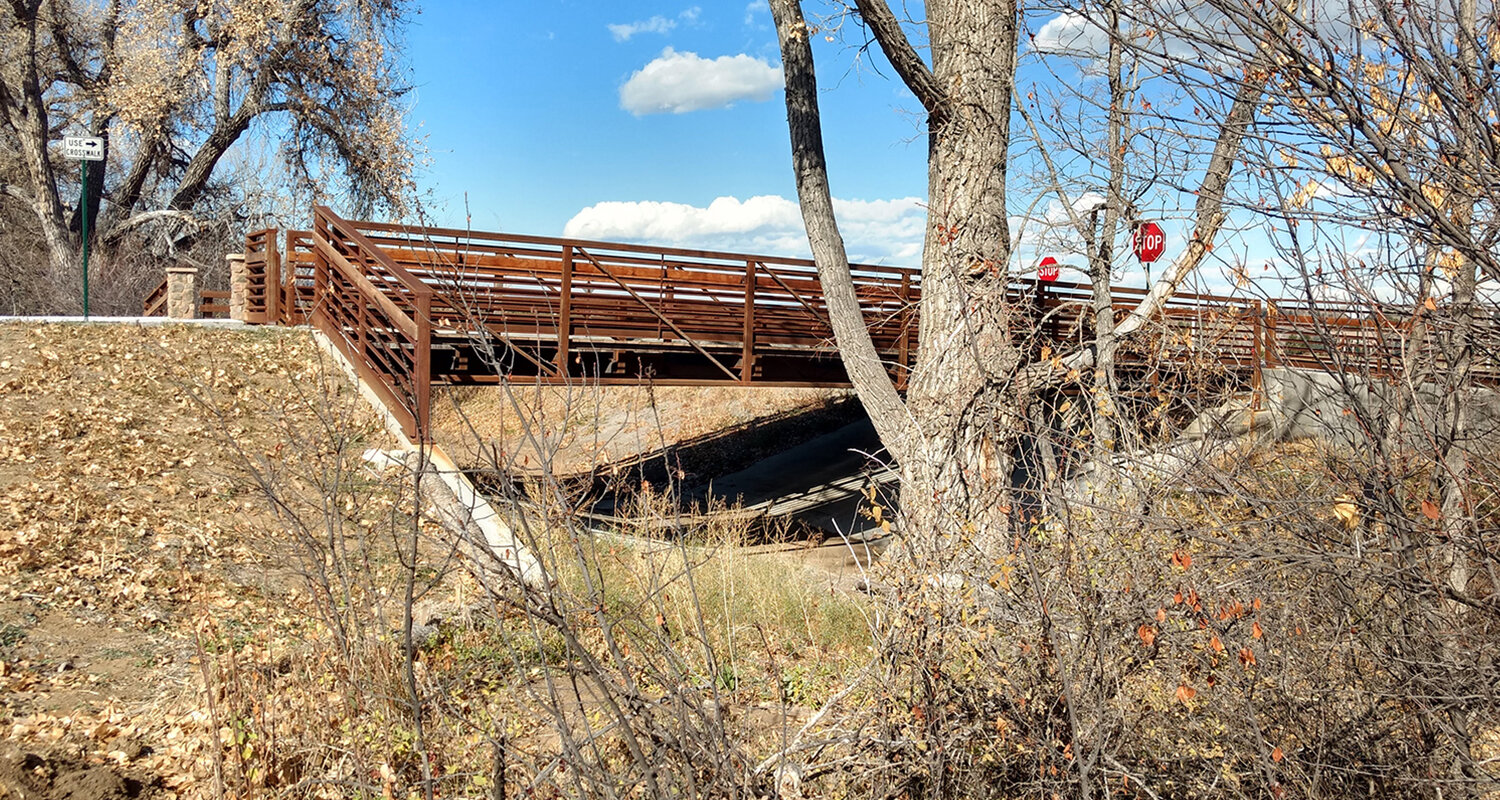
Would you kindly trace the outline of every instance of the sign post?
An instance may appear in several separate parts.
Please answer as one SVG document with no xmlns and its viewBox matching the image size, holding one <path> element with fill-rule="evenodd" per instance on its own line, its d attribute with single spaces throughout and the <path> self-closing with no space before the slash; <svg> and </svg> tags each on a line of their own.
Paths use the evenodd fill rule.
<svg viewBox="0 0 1500 800">
<path fill-rule="evenodd" d="M 66 158 L 80 161 L 81 180 L 82 184 L 80 205 L 82 240 L 82 267 L 83 313 L 85 320 L 90 315 L 88 263 L 89 253 L 89 228 L 88 161 L 104 161 L 104 141 L 102 137 L 64 137 L 64 154 Z"/>
</svg>

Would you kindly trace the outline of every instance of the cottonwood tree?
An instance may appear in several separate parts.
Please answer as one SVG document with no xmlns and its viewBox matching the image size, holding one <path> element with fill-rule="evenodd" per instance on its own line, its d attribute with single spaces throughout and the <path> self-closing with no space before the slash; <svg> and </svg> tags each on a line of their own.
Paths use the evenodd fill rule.
<svg viewBox="0 0 1500 800">
<path fill-rule="evenodd" d="M 377 203 L 395 207 L 411 184 L 412 150 L 402 127 L 399 37 L 406 7 L 398 0 L 343 3 L 326 0 L 284 0 L 203 4 L 186 0 L 111 0 L 101 6 L 72 0 L 14 0 L 0 7 L 0 200 L 27 208 L 45 245 L 54 275 L 73 274 L 81 246 L 81 210 L 88 206 L 92 241 L 107 252 L 144 226 L 169 222 L 190 233 L 202 221 L 220 168 L 235 146 L 254 132 L 280 140 L 287 165 L 301 185 L 346 192 L 367 210 Z M 60 139 L 67 134 L 106 137 L 107 160 L 89 164 L 88 197 L 79 205 L 77 167 L 59 156 Z"/>
<path fill-rule="evenodd" d="M 1005 295 L 1013 266 L 1009 208 L 1011 129 L 1020 25 L 1019 6 L 1012 2 L 942 0 L 926 4 L 925 34 L 931 61 L 922 59 L 902 23 L 882 0 L 858 0 L 852 9 L 926 113 L 929 144 L 928 218 L 924 246 L 919 350 L 905 399 L 898 394 L 877 356 L 860 315 L 831 204 L 822 141 L 809 27 L 796 0 L 771 2 L 782 51 L 794 167 L 805 224 L 826 294 L 837 340 L 852 381 L 881 438 L 903 471 L 902 510 L 910 534 L 952 538 L 957 551 L 962 543 L 1003 541 L 1011 524 L 1010 481 L 1013 451 L 1026 426 L 1025 410 L 1039 391 L 1095 366 L 1098 352 L 1091 346 L 1054 361 L 1032 363 L 1025 348 L 1025 315 Z M 1270 73 L 1269 54 L 1251 50 L 1248 59 L 1231 64 L 1219 75 L 1227 97 L 1196 192 L 1191 241 L 1141 303 L 1107 338 L 1114 342 L 1139 330 L 1206 257 L 1224 221 L 1224 195 Z"/>
</svg>

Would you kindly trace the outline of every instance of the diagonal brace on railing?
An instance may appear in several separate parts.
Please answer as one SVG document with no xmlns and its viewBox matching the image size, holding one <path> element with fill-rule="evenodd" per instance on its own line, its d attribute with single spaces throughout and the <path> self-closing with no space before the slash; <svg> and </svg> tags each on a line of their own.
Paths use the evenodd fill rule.
<svg viewBox="0 0 1500 800">
<path fill-rule="evenodd" d="M 580 247 L 575 251 L 590 261 L 595 268 L 622 288 L 637 302 L 651 312 L 681 338 L 716 366 L 732 380 L 738 382 L 740 378 L 693 338 L 688 335 L 657 308 L 649 303 L 624 281 L 607 269 L 597 258 Z"/>
<path fill-rule="evenodd" d="M 829 328 L 831 334 L 832 326 L 827 316 L 819 312 L 807 301 L 778 275 L 762 262 L 755 262 L 757 269 L 763 271 L 768 275 L 785 291 L 789 294 L 816 320 Z"/>
</svg>

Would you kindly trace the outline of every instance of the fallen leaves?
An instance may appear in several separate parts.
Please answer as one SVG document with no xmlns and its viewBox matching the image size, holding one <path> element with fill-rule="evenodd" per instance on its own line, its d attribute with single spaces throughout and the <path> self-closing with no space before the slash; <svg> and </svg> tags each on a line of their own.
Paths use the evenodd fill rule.
<svg viewBox="0 0 1500 800">
<path fill-rule="evenodd" d="M 16 741 L 75 742 L 103 761 L 120 759 L 122 735 L 149 732 L 158 763 L 149 768 L 177 789 L 187 785 L 203 755 L 203 725 L 188 718 L 199 698 L 190 685 L 181 696 L 160 687 L 183 682 L 163 677 L 200 609 L 249 632 L 289 624 L 285 616 L 268 611 L 266 597 L 247 581 L 261 556 L 248 540 L 258 518 L 244 513 L 247 497 L 237 485 L 238 457 L 218 433 L 237 431 L 248 453 L 272 450 L 278 423 L 311 422 L 319 410 L 306 396 L 318 363 L 316 347 L 305 334 L 164 327 L 0 324 L 0 555 L 0 599 L 17 618 L 28 618 L 21 650 L 9 646 L 19 638 L 0 636 L 0 712 L 8 721 L 5 737 Z M 51 619 L 70 636 L 25 634 Z M 119 710 L 121 696 L 151 698 L 125 714 Z M 119 667 L 103 670 L 101 652 L 120 652 Z M 49 707 L 70 694 L 84 698 L 53 714 Z"/>
<path fill-rule="evenodd" d="M 1333 512 L 1336 518 L 1344 525 L 1351 530 L 1357 526 L 1359 522 L 1360 513 L 1352 498 L 1346 496 L 1342 496 L 1335 501 L 1333 508 Z"/>
</svg>

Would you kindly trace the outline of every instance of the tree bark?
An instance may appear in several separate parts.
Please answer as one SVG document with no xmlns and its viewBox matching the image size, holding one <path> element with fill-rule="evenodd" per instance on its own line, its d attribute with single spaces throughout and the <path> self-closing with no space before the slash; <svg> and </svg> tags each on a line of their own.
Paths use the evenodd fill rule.
<svg viewBox="0 0 1500 800">
<path fill-rule="evenodd" d="M 882 443 L 896 460 L 904 463 L 911 426 L 906 410 L 874 345 L 858 300 L 845 248 L 837 226 L 828 180 L 809 31 L 797 0 L 772 0 L 771 6 L 781 48 L 786 87 L 786 101 L 794 167 L 799 203 L 834 331 L 835 340 L 855 391 L 869 414 Z"/>
<path fill-rule="evenodd" d="M 1008 522 L 1012 454 L 1025 425 L 1025 401 L 1010 378 L 1021 362 L 1013 330 L 1021 324 L 1005 295 L 1011 245 L 1006 206 L 1009 128 L 1018 28 L 1017 7 L 1007 0 L 943 0 L 927 4 L 933 67 L 922 64 L 881 0 L 860 0 L 863 17 L 899 72 L 929 111 L 929 209 L 924 250 L 919 352 L 903 406 L 876 359 L 855 302 L 828 194 L 807 28 L 797 0 L 774 0 L 771 4 L 782 46 L 795 169 L 808 233 L 834 315 L 836 334 L 857 390 L 885 443 L 900 463 L 903 477 L 902 514 L 906 530 L 932 542 L 949 541 L 946 551 L 968 553 L 1005 538 Z"/>
<path fill-rule="evenodd" d="M 946 91 L 946 116 L 929 121 L 929 206 L 923 258 L 922 307 L 918 356 L 907 398 L 918 427 L 920 445 L 903 469 L 907 483 L 901 502 L 908 522 L 926 535 L 952 539 L 953 545 L 977 545 L 979 556 L 1008 536 L 1012 456 L 1024 426 L 1028 396 L 1012 378 L 1022 359 L 1015 338 L 1026 324 L 1006 298 L 1011 244 L 1006 201 L 1011 113 L 1018 25 L 1016 4 L 1007 0 L 945 0 L 927 3 L 934 83 Z"/>
<path fill-rule="evenodd" d="M 64 210 L 57 189 L 56 176 L 49 157 L 50 130 L 40 74 L 38 47 L 39 3 L 34 0 L 31 4 L 13 3 L 17 21 L 25 27 L 20 83 L 16 91 L 5 91 L 4 103 L 7 124 L 16 132 L 24 166 L 32 186 L 32 210 L 36 214 L 56 280 L 72 273 L 75 266 L 75 241 L 67 229 Z"/>
</svg>

